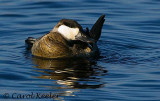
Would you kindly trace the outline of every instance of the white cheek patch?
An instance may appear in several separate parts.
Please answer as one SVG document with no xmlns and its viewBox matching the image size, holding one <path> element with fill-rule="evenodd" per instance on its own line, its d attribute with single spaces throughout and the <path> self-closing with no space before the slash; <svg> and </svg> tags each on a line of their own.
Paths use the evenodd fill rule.
<svg viewBox="0 0 160 101">
<path fill-rule="evenodd" d="M 66 38 L 70 40 L 75 40 L 75 36 L 78 34 L 79 30 L 78 28 L 71 28 L 67 26 L 63 25 L 61 25 L 60 27 L 59 25 L 58 32 L 64 36 Z"/>
</svg>

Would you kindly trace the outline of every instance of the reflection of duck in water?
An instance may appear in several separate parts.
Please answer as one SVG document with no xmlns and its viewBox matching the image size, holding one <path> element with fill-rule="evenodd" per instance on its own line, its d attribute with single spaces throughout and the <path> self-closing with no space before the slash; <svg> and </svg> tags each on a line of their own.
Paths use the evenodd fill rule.
<svg viewBox="0 0 160 101">
<path fill-rule="evenodd" d="M 60 22 L 47 34 L 38 39 L 36 39 L 29 37 L 26 41 L 27 44 L 30 45 L 32 54 L 35 56 L 46 58 L 57 58 L 84 57 L 94 57 L 100 54 L 99 53 L 96 43 L 98 40 L 101 34 L 101 30 L 105 19 L 104 20 L 105 15 L 102 15 L 97 21 L 89 32 L 88 27 L 86 32 L 84 31 L 83 30 L 80 24 L 73 20 L 65 19 L 60 20 Z"/>
<path fill-rule="evenodd" d="M 60 89 L 73 88 L 71 89 L 76 88 L 81 89 L 81 88 L 85 89 L 90 88 L 99 88 L 103 86 L 104 84 L 104 83 L 100 77 L 106 74 L 107 70 L 104 69 L 104 68 L 96 66 L 96 62 L 95 61 L 91 61 L 86 59 L 76 60 L 70 60 L 66 59 L 62 60 L 55 60 L 45 59 L 37 58 L 33 57 L 32 60 L 36 67 L 37 68 L 42 69 L 37 71 L 42 73 L 44 74 L 37 77 L 35 78 L 50 79 L 56 80 L 55 82 L 61 86 L 63 86 L 64 87 L 59 87 L 57 86 L 52 88 Z"/>
<path fill-rule="evenodd" d="M 83 89 L 94 89 L 103 87 L 105 85 L 105 81 L 103 79 L 107 71 L 103 67 L 97 66 L 96 61 L 91 61 L 87 59 L 65 59 L 44 59 L 40 58 L 32 57 L 32 61 L 34 65 L 35 64 L 34 68 L 38 68 L 37 72 L 39 72 L 39 74 L 38 76 L 34 76 L 34 78 L 44 79 L 48 79 L 54 82 L 52 83 L 54 84 L 47 84 L 42 86 L 49 88 L 52 92 L 52 90 L 55 91 L 55 94 L 59 95 L 58 99 L 63 99 L 64 96 L 76 96 L 75 93 L 76 92 L 80 92 L 82 88 Z"/>
</svg>

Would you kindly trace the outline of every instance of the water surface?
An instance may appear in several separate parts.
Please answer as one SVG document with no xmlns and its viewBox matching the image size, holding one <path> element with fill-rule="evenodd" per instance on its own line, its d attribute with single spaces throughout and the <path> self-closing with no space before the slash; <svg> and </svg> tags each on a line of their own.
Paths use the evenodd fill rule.
<svg viewBox="0 0 160 101">
<path fill-rule="evenodd" d="M 36 101 L 50 101 L 54 100 L 65 101 L 160 101 L 160 23 L 160 2 L 157 0 L 115 0 L 117 1 L 109 0 L 83 0 L 79 1 L 69 0 L 65 1 L 65 0 L 23 0 L 19 1 L 17 0 L 0 0 L 0 54 L 0 100 L 11 101 L 23 100 Z M 30 52 L 26 50 L 24 41 L 28 36 L 36 37 L 40 37 L 52 29 L 60 19 L 65 18 L 77 20 L 84 28 L 88 26 L 90 29 L 97 19 L 102 14 L 106 14 L 106 20 L 102 31 L 102 35 L 98 43 L 99 48 L 101 52 L 101 58 L 94 60 L 45 60 L 34 58 L 31 56 Z M 38 93 L 45 94 L 51 93 L 54 95 L 58 95 L 58 97 L 46 99 L 35 98 L 26 99 L 28 98 L 15 99 L 11 96 L 15 93 L 14 98 L 19 94 L 23 95 L 28 94 L 34 94 Z M 5 92 L 9 94 L 9 98 L 5 99 L 4 96 Z"/>
</svg>

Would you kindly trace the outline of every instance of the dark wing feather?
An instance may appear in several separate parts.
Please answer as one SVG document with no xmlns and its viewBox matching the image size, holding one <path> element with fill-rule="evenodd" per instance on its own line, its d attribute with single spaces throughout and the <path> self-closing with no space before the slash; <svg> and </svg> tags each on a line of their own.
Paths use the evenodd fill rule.
<svg viewBox="0 0 160 101">
<path fill-rule="evenodd" d="M 31 49 L 36 40 L 36 39 L 32 37 L 28 37 L 25 41 L 26 45 L 26 47 L 29 51 Z"/>
</svg>

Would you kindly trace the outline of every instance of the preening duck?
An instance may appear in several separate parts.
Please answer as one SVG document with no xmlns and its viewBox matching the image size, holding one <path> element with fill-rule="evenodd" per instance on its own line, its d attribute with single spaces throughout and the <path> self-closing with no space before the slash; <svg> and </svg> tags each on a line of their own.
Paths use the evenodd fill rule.
<svg viewBox="0 0 160 101">
<path fill-rule="evenodd" d="M 97 46 L 97 42 L 101 35 L 101 32 L 103 24 L 105 20 L 104 17 L 106 16 L 102 14 L 90 30 L 87 27 L 85 32 L 82 27 L 77 21 L 69 19 L 64 19 L 60 20 L 57 24 L 50 32 L 39 38 L 35 39 L 31 37 L 28 37 L 27 41 L 26 39 L 25 41 L 28 46 L 31 50 L 32 55 L 35 56 L 45 58 L 54 58 L 52 59 L 59 58 L 87 58 L 94 57 L 99 55 L 99 51 Z"/>
</svg>

